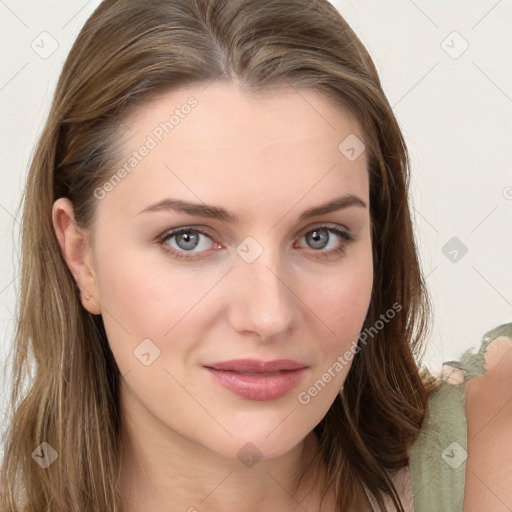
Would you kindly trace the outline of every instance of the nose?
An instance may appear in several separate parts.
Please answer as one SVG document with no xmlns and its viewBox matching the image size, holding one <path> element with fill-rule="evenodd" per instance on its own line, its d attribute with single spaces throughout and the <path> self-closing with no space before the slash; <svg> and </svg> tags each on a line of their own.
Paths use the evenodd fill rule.
<svg viewBox="0 0 512 512">
<path fill-rule="evenodd" d="M 230 284 L 236 291 L 231 294 L 232 298 L 229 305 L 230 317 L 230 322 L 233 329 L 240 333 L 257 335 L 263 340 L 270 340 L 285 336 L 288 331 L 294 326 L 294 322 L 298 313 L 297 306 L 298 298 L 294 293 L 292 279 L 289 272 L 284 271 L 278 257 L 266 257 L 270 250 L 265 250 L 262 255 L 250 264 L 241 259 L 235 263 L 235 267 L 231 273 Z"/>
</svg>

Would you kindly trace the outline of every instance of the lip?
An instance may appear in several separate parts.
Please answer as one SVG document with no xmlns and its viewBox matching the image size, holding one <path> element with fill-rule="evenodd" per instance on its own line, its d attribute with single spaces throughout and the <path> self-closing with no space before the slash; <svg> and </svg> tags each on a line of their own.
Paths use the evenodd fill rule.
<svg viewBox="0 0 512 512">
<path fill-rule="evenodd" d="M 307 367 L 307 364 L 289 359 L 282 359 L 267 361 L 256 359 L 236 359 L 238 360 L 233 360 L 214 363 L 204 365 L 204 366 L 218 370 L 225 370 L 237 372 L 269 373 L 285 370 L 294 370 Z"/>
<path fill-rule="evenodd" d="M 252 359 L 241 359 L 209 364 L 204 367 L 218 383 L 238 396 L 249 400 L 260 401 L 272 400 L 282 397 L 298 385 L 307 369 L 307 365 L 288 359 L 269 361 L 264 361 Z"/>
</svg>

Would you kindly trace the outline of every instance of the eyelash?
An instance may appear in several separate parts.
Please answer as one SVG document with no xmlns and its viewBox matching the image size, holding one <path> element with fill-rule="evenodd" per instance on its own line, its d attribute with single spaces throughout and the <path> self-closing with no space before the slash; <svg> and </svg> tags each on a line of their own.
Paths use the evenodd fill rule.
<svg viewBox="0 0 512 512">
<path fill-rule="evenodd" d="M 202 254 L 200 253 L 194 253 L 190 252 L 189 254 L 185 251 L 178 251 L 170 247 L 166 242 L 176 236 L 185 233 L 199 233 L 211 239 L 210 235 L 201 229 L 185 226 L 164 233 L 157 238 L 157 243 L 162 247 L 165 252 L 170 254 L 176 259 L 185 261 L 197 259 L 199 257 L 188 255 L 190 254 Z M 333 233 L 339 236 L 342 240 L 339 246 L 333 249 L 326 251 L 320 250 L 312 251 L 318 253 L 317 257 L 326 259 L 336 254 L 345 254 L 346 246 L 356 238 L 349 232 L 336 227 L 321 225 L 308 230 L 301 235 L 301 238 L 306 235 L 314 231 L 323 230 Z"/>
</svg>

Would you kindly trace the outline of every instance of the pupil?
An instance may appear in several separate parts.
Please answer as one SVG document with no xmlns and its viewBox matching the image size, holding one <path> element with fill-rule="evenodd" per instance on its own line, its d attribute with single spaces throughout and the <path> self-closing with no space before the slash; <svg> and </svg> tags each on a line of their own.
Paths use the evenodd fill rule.
<svg viewBox="0 0 512 512">
<path fill-rule="evenodd" d="M 313 239 L 313 243 L 314 247 L 312 248 L 323 248 L 328 241 L 329 237 L 329 236 L 326 230 L 314 230 L 311 235 Z"/>
<path fill-rule="evenodd" d="M 198 234 L 194 234 L 190 235 L 189 233 L 183 233 L 178 236 L 178 240 L 177 242 L 180 247 L 181 248 L 186 250 L 189 249 L 193 249 L 198 240 Z M 184 241 L 184 247 L 183 245 L 179 243 L 183 241 Z"/>
</svg>

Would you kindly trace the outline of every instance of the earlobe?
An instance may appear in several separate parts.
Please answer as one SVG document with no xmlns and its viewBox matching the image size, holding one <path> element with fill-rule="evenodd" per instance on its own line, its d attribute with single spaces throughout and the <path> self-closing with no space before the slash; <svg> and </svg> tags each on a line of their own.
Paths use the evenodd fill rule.
<svg viewBox="0 0 512 512">
<path fill-rule="evenodd" d="M 75 222 L 74 211 L 71 201 L 67 198 L 60 198 L 53 204 L 52 215 L 52 220 L 54 229 L 61 251 L 61 253 L 81 292 L 81 298 L 84 308 L 92 314 L 101 314 L 101 309 L 99 305 L 98 289 L 91 256 L 87 233 L 82 230 Z"/>
</svg>

